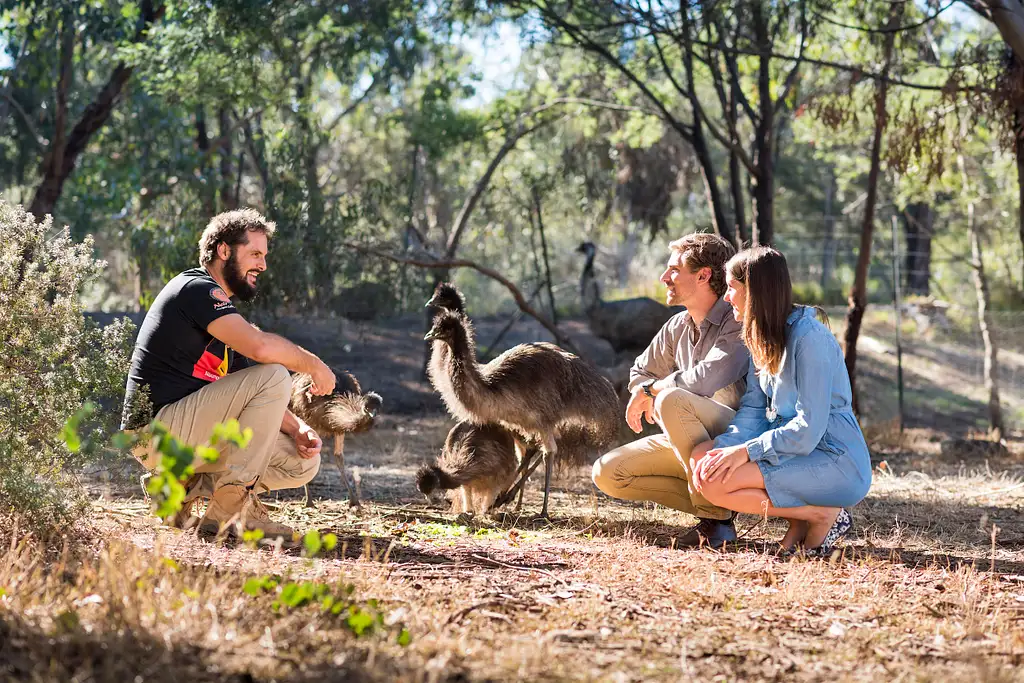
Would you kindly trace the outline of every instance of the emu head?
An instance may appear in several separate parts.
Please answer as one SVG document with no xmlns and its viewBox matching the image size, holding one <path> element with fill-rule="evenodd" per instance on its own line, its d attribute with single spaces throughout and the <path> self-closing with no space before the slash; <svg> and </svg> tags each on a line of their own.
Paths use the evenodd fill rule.
<svg viewBox="0 0 1024 683">
<path fill-rule="evenodd" d="M 425 305 L 425 307 L 433 307 L 442 310 L 452 311 L 460 313 L 465 313 L 466 309 L 466 303 L 464 297 L 453 284 L 446 282 L 441 282 L 437 286 L 432 296 Z"/>
<path fill-rule="evenodd" d="M 589 262 L 593 261 L 596 254 L 596 247 L 594 243 L 590 241 L 584 241 L 577 247 L 576 251 L 585 254 Z"/>
<path fill-rule="evenodd" d="M 441 341 L 454 348 L 461 341 L 466 341 L 466 330 L 464 326 L 468 323 L 462 314 L 451 311 L 443 311 L 434 318 L 432 326 L 423 339 L 429 341 Z"/>
</svg>

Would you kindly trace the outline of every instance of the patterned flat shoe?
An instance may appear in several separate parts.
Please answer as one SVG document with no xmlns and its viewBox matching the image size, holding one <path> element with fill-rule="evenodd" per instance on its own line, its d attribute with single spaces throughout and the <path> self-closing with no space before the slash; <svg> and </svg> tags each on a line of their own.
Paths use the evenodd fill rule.
<svg viewBox="0 0 1024 683">
<path fill-rule="evenodd" d="M 831 553 L 836 542 L 849 533 L 852 527 L 852 516 L 842 507 L 838 516 L 819 547 L 806 550 L 806 557 L 828 557 Z"/>
</svg>

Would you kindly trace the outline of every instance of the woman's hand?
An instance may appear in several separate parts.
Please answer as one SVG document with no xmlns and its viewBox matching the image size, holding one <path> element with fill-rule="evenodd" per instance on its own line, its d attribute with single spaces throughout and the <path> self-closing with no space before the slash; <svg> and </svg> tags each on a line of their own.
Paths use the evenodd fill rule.
<svg viewBox="0 0 1024 683">
<path fill-rule="evenodd" d="M 711 449 L 700 462 L 694 473 L 694 485 L 697 490 L 701 491 L 705 483 L 719 481 L 727 483 L 736 469 L 749 461 L 749 456 L 746 446 L 741 444 L 733 447 Z"/>
</svg>

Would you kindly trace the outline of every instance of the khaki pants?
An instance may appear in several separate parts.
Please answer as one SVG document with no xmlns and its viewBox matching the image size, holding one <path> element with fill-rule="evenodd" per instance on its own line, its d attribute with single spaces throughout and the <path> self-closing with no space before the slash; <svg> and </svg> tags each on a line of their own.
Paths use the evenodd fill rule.
<svg viewBox="0 0 1024 683">
<path fill-rule="evenodd" d="M 255 481 L 261 489 L 268 490 L 301 487 L 315 476 L 320 466 L 320 456 L 305 460 L 297 456 L 294 440 L 279 430 L 292 392 L 289 372 L 280 364 L 262 364 L 231 373 L 176 402 L 165 406 L 158 411 L 156 419 L 166 425 L 173 436 L 187 445 L 194 446 L 208 442 L 216 423 L 235 418 L 243 431 L 248 426 L 254 433 L 246 450 L 231 444 L 218 445 L 220 456 L 214 464 L 198 460 L 194 470 L 200 475 L 198 485 L 191 489 L 189 499 L 199 496 L 210 497 L 215 489 L 231 484 L 252 485 Z M 149 447 L 141 447 L 134 455 L 149 471 L 159 462 L 159 454 Z"/>
<path fill-rule="evenodd" d="M 682 389 L 674 388 L 659 393 L 654 404 L 655 418 L 664 433 L 628 443 L 604 455 L 594 464 L 592 477 L 595 486 L 611 497 L 628 500 L 648 500 L 702 518 L 725 520 L 731 516 L 731 511 L 713 505 L 690 487 L 691 475 L 689 461 L 693 447 L 724 432 L 735 415 L 734 410 L 709 398 L 703 397 Z"/>
</svg>

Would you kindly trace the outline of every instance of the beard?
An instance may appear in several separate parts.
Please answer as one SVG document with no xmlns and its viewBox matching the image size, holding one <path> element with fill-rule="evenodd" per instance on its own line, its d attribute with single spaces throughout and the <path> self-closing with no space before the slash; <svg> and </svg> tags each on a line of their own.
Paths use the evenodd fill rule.
<svg viewBox="0 0 1024 683">
<path fill-rule="evenodd" d="M 257 287 L 249 284 L 245 277 L 245 273 L 241 270 L 233 249 L 231 254 L 225 263 L 224 274 L 225 281 L 232 293 L 244 302 L 248 302 L 254 299 L 257 294 Z"/>
</svg>

